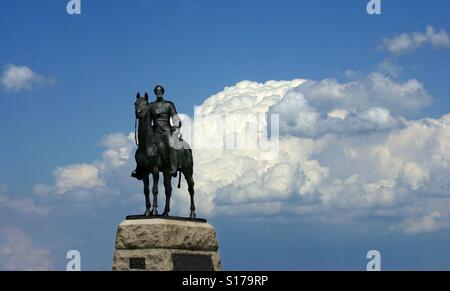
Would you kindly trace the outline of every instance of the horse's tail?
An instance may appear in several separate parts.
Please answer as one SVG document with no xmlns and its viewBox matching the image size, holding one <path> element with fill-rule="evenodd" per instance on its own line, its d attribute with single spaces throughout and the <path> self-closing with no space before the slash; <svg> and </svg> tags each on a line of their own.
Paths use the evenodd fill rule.
<svg viewBox="0 0 450 291">
<path fill-rule="evenodd" d="M 179 171 L 179 175 L 178 188 L 179 190 L 181 187 L 181 177 L 182 173 L 180 169 Z"/>
</svg>

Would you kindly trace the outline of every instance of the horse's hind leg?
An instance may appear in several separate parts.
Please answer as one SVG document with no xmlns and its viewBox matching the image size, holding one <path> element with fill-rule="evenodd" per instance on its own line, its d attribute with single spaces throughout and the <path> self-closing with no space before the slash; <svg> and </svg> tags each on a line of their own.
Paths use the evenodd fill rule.
<svg viewBox="0 0 450 291">
<path fill-rule="evenodd" d="M 144 175 L 143 179 L 144 187 L 144 191 L 146 203 L 146 210 L 144 214 L 145 216 L 149 216 L 151 215 L 150 208 L 151 207 L 149 195 L 149 177 L 148 175 Z"/>
<path fill-rule="evenodd" d="M 152 190 L 153 196 L 153 207 L 151 211 L 152 215 L 158 215 L 158 204 L 157 200 L 158 192 L 159 174 L 159 170 L 158 172 L 157 170 L 152 173 L 153 179 L 153 186 Z"/>
<path fill-rule="evenodd" d="M 196 217 L 195 209 L 194 196 L 194 182 L 192 174 L 190 175 L 185 175 L 185 178 L 188 185 L 188 192 L 189 190 L 191 204 L 190 209 L 190 217 L 191 219 L 195 219 Z"/>
<path fill-rule="evenodd" d="M 163 216 L 168 216 L 170 211 L 170 200 L 172 191 L 171 180 L 171 174 L 168 172 L 164 172 L 164 185 L 166 198 L 165 209 L 164 208 Z"/>
</svg>

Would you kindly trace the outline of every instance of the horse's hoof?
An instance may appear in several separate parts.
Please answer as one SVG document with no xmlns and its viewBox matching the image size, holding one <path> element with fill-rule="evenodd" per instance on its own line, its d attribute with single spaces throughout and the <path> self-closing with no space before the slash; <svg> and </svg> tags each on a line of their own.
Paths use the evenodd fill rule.
<svg viewBox="0 0 450 291">
<path fill-rule="evenodd" d="M 165 211 L 164 211 L 162 215 L 163 216 L 168 217 L 169 216 L 169 212 Z"/>
<path fill-rule="evenodd" d="M 158 211 L 156 208 L 151 211 L 152 215 L 157 216 L 158 215 Z"/>
<path fill-rule="evenodd" d="M 151 213 L 149 209 L 147 209 L 144 214 L 144 216 L 148 216 L 146 217 L 151 216 Z"/>
<path fill-rule="evenodd" d="M 190 217 L 190 219 L 196 219 L 196 213 L 195 212 L 191 212 Z"/>
</svg>

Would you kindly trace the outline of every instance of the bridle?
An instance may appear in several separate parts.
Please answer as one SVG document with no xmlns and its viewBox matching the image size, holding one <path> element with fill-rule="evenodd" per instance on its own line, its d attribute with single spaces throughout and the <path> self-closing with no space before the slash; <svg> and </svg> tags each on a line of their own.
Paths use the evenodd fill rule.
<svg viewBox="0 0 450 291">
<path fill-rule="evenodd" d="M 137 132 L 138 128 L 138 119 L 139 119 L 136 114 L 135 119 L 134 134 L 135 143 L 138 148 L 139 146 L 139 141 Z"/>
</svg>

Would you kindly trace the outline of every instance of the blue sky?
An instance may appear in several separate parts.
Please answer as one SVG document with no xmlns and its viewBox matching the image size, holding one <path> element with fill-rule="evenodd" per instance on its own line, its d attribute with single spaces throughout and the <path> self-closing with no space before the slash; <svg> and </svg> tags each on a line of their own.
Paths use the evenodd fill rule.
<svg viewBox="0 0 450 291">
<path fill-rule="evenodd" d="M 38 184 L 53 185 L 56 168 L 100 160 L 104 148 L 98 145 L 104 136 L 113 133 L 127 134 L 134 129 L 133 103 L 136 92 L 150 92 L 158 82 L 166 86 L 166 97 L 176 103 L 178 111 L 192 116 L 194 107 L 201 104 L 210 96 L 243 80 L 260 82 L 301 78 L 312 80 L 335 79 L 342 83 L 347 80 L 349 69 L 358 75 L 365 75 L 378 70 L 381 63 L 386 60 L 402 71 L 394 79 L 400 83 L 413 79 L 418 80 L 432 98 L 432 104 L 402 113 L 406 119 L 415 120 L 427 117 L 437 119 L 450 111 L 450 61 L 448 48 L 426 44 L 397 55 L 379 47 L 383 39 L 414 32 L 424 33 L 428 25 L 438 31 L 450 31 L 449 16 L 450 4 L 447 0 L 424 1 L 382 1 L 382 16 L 371 16 L 366 13 L 366 1 L 289 1 L 256 0 L 230 1 L 184 0 L 154 1 L 134 0 L 128 1 L 82 0 L 82 15 L 69 16 L 65 10 L 65 1 L 0 1 L 0 65 L 3 73 L 9 65 L 29 68 L 41 77 L 30 87 L 11 90 L 4 84 L 0 91 L 0 179 L 4 208 L 0 217 L 0 227 L 15 227 L 27 235 L 37 247 L 49 250 L 54 269 L 65 267 L 65 252 L 70 249 L 80 249 L 87 269 L 110 269 L 115 228 L 124 216 L 140 210 L 140 202 L 134 204 L 124 199 L 128 193 L 103 199 L 80 203 L 66 198 L 38 195 L 32 189 Z M 213 216 L 209 219 L 218 229 L 225 269 L 365 269 L 365 253 L 370 249 L 379 249 L 383 255 L 383 265 L 387 269 L 450 269 L 450 255 L 446 247 L 450 238 L 445 228 L 414 236 L 384 231 L 386 217 L 334 225 L 311 218 L 282 213 L 271 215 L 261 215 L 255 220 L 245 216 Z M 6 205 L 8 200 L 20 199 L 51 209 L 48 214 L 35 216 Z M 131 181 L 130 191 L 139 192 L 140 185 Z"/>
</svg>

